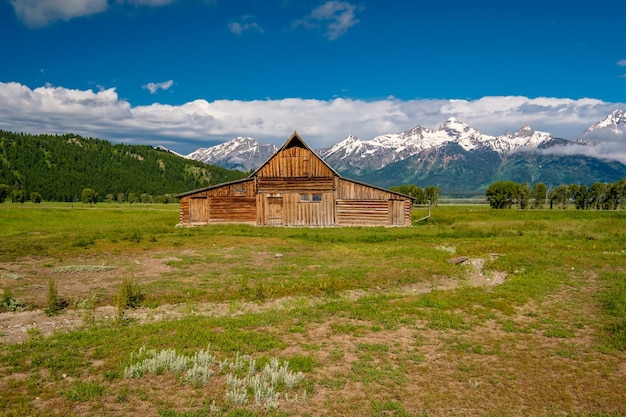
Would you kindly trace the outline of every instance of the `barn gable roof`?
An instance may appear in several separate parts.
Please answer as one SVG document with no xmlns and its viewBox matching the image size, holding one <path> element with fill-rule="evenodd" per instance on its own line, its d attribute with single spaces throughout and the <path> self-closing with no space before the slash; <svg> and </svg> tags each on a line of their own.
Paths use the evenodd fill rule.
<svg viewBox="0 0 626 417">
<path fill-rule="evenodd" d="M 320 157 L 316 152 L 311 149 L 295 130 L 292 134 L 275 154 L 273 155 L 266 161 L 256 170 L 249 177 L 253 177 L 274 158 L 282 151 L 290 148 L 297 147 L 308 150 L 310 152 L 324 164 L 332 173 L 338 177 L 341 177 L 341 175 Z"/>
</svg>

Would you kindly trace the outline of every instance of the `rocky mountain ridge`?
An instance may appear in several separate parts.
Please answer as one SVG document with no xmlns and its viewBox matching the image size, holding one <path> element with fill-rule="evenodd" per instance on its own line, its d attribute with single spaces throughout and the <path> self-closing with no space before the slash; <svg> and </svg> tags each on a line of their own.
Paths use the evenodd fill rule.
<svg viewBox="0 0 626 417">
<path fill-rule="evenodd" d="M 419 125 L 404 132 L 380 135 L 366 141 L 351 135 L 329 148 L 317 150 L 318 155 L 342 175 L 382 186 L 413 183 L 419 186 L 434 185 L 455 192 L 470 192 L 483 189 L 493 181 L 508 180 L 527 182 L 561 182 L 600 181 L 612 182 L 626 176 L 626 166 L 622 162 L 608 160 L 594 156 L 593 147 L 605 140 L 626 139 L 626 111 L 616 110 L 607 117 L 585 130 L 577 140 L 558 138 L 547 132 L 537 131 L 526 125 L 514 132 L 507 131 L 499 136 L 486 135 L 455 118 L 448 119 L 436 129 L 429 129 Z M 253 138 L 236 138 L 220 145 L 195 151 L 186 157 L 231 169 L 250 170 L 257 168 L 276 152 L 277 148 L 273 145 L 262 145 Z M 576 152 L 566 151 L 575 148 Z"/>
</svg>

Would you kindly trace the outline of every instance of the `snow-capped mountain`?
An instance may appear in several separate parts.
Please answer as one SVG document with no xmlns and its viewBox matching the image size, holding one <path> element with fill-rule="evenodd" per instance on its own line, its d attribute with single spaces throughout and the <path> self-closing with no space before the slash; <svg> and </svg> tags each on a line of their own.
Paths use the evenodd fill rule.
<svg viewBox="0 0 626 417">
<path fill-rule="evenodd" d="M 201 148 L 187 155 L 187 158 L 197 160 L 230 169 L 235 169 L 243 171 L 253 170 L 257 168 L 266 161 L 277 151 L 277 146 L 270 144 L 261 144 L 255 139 L 248 137 L 238 137 L 224 143 L 208 148 Z"/>
<path fill-rule="evenodd" d="M 527 125 L 513 133 L 508 131 L 498 136 L 487 135 L 454 118 L 450 118 L 436 129 L 429 129 L 419 125 L 404 132 L 385 134 L 366 140 L 351 135 L 330 148 L 317 151 L 318 155 L 343 176 L 385 187 L 401 184 L 414 184 L 420 187 L 434 185 L 449 193 L 472 194 L 484 189 L 492 182 L 506 180 L 519 182 L 555 184 L 613 182 L 626 177 L 626 164 L 615 159 L 598 157 L 599 137 L 608 138 L 615 143 L 626 139 L 626 112 L 617 109 L 605 119 L 592 126 L 577 140 L 557 138 L 546 132 L 536 131 Z M 211 148 L 200 149 L 186 156 L 224 167 L 246 171 L 257 168 L 277 151 L 275 145 L 262 145 L 252 138 L 236 138 L 228 142 Z"/>
<path fill-rule="evenodd" d="M 319 155 L 339 171 L 347 171 L 358 175 L 381 169 L 391 163 L 397 162 L 418 154 L 424 151 L 452 143 L 456 144 L 466 151 L 481 150 L 490 150 L 502 155 L 508 155 L 523 149 L 534 149 L 551 140 L 553 136 L 546 132 L 534 131 L 530 126 L 525 126 L 515 133 L 508 132 L 496 137 L 484 134 L 462 122 L 454 118 L 450 118 L 440 126 L 437 130 L 433 130 L 419 126 L 401 133 L 381 135 L 367 141 L 362 140 L 354 136 L 350 136 Z"/>
<path fill-rule="evenodd" d="M 620 110 L 619 109 L 614 111 L 604 119 L 585 130 L 582 135 L 582 139 L 605 140 L 613 140 L 617 137 L 622 137 L 626 140 L 626 111 Z"/>
<path fill-rule="evenodd" d="M 169 149 L 161 145 L 158 145 L 153 147 L 154 149 L 159 151 L 171 153 L 175 155 L 181 157 L 186 158 L 188 157 L 179 153 Z"/>
</svg>

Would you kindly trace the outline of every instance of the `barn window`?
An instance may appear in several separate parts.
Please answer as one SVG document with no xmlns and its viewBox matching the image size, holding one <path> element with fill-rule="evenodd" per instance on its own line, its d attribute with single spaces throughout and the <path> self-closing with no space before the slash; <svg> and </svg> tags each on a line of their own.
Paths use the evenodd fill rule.
<svg viewBox="0 0 626 417">
<path fill-rule="evenodd" d="M 300 194 L 300 201 L 303 202 L 321 202 L 322 200 L 322 194 Z"/>
</svg>

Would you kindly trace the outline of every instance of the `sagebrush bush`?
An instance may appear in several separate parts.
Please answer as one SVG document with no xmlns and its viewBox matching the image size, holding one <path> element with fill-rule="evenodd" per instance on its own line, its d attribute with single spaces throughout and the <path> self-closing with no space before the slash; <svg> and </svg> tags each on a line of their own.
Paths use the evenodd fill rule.
<svg viewBox="0 0 626 417">
<path fill-rule="evenodd" d="M 49 316 L 55 315 L 61 312 L 68 305 L 67 301 L 60 298 L 58 294 L 58 290 L 56 282 L 51 278 L 48 281 L 48 288 L 46 304 L 44 308 L 44 312 Z"/>
<path fill-rule="evenodd" d="M 292 391 L 304 378 L 303 372 L 294 372 L 289 369 L 289 363 L 285 361 L 281 363 L 275 356 L 260 371 L 256 366 L 256 361 L 249 356 L 237 354 L 233 361 L 227 359 L 220 361 L 210 352 L 210 348 L 198 352 L 192 356 L 180 355 L 173 349 L 168 349 L 157 351 L 153 349 L 147 351 L 144 345 L 137 353 L 131 354 L 131 360 L 136 362 L 125 368 L 124 373 L 124 378 L 137 378 L 149 373 L 157 375 L 169 371 L 181 376 L 185 382 L 198 386 L 204 386 L 208 384 L 211 377 L 215 372 L 229 371 L 226 380 L 227 387 L 225 399 L 235 405 L 244 405 L 249 404 L 252 396 L 254 406 L 270 409 L 278 408 L 283 390 Z M 291 399 L 284 393 L 283 398 L 287 401 L 298 401 L 298 398 L 306 399 L 306 390 L 300 398 L 297 394 Z"/>
<path fill-rule="evenodd" d="M 0 299 L 0 312 L 9 312 L 22 311 L 26 309 L 26 304 L 13 298 L 11 290 L 9 288 L 5 288 L 2 296 Z"/>
<path fill-rule="evenodd" d="M 141 289 L 136 280 L 134 276 L 130 277 L 131 278 L 126 277 L 124 278 L 119 290 L 118 299 L 123 308 L 129 307 L 130 308 L 136 308 L 140 306 L 144 298 Z"/>
</svg>

